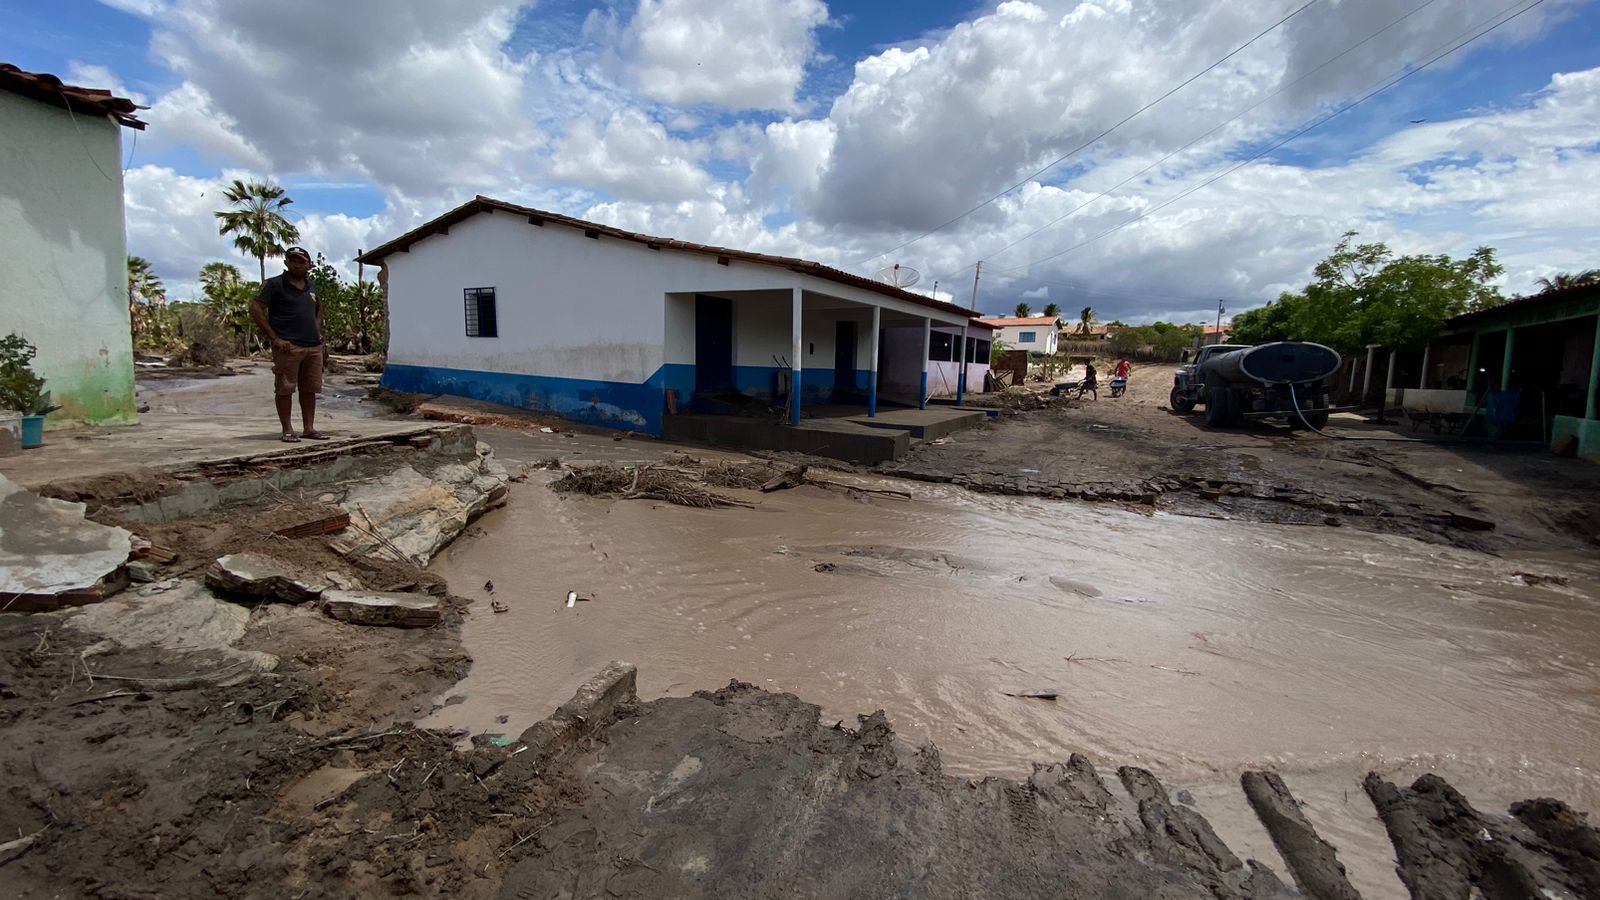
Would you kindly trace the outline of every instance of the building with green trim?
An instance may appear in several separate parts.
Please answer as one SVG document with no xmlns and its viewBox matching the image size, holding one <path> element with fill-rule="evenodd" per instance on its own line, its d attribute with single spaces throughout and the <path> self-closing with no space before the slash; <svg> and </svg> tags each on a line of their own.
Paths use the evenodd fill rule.
<svg viewBox="0 0 1600 900">
<path fill-rule="evenodd" d="M 122 172 L 122 128 L 145 128 L 133 114 L 140 107 L 107 91 L 70 86 L 54 76 L 0 64 L 0 265 L 0 336 L 16 331 L 37 348 L 33 367 L 61 409 L 49 417 L 47 425 L 136 423 L 133 347 L 130 334 Z"/>
<path fill-rule="evenodd" d="M 1492 433 L 1511 438 L 1549 440 L 1554 447 L 1569 436 L 1577 438 L 1579 454 L 1600 459 L 1600 421 L 1597 417 L 1597 393 L 1600 387 L 1600 284 L 1585 284 L 1517 299 L 1495 307 L 1448 319 L 1441 334 L 1424 353 L 1419 389 L 1404 390 L 1397 401 L 1410 409 L 1427 400 L 1447 403 L 1462 412 L 1482 414 Z M 1497 424 L 1489 409 L 1498 405 L 1508 409 Z"/>
</svg>

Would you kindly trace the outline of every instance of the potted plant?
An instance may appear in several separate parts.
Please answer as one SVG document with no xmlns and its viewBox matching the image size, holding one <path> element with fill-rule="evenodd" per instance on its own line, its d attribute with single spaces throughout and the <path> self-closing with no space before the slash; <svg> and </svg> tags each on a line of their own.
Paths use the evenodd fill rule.
<svg viewBox="0 0 1600 900">
<path fill-rule="evenodd" d="M 0 340 L 0 407 L 22 413 L 22 427 L 21 446 L 26 449 L 42 445 L 44 417 L 61 407 L 50 404 L 50 392 L 44 390 L 45 380 L 32 371 L 31 362 L 37 352 L 32 344 L 15 332 Z"/>
</svg>

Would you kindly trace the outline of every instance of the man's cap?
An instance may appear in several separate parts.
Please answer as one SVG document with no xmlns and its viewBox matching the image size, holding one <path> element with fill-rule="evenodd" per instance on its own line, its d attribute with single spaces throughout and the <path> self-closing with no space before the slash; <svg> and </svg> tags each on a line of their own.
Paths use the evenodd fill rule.
<svg viewBox="0 0 1600 900">
<path fill-rule="evenodd" d="M 285 252 L 285 257 L 293 255 L 298 255 L 310 260 L 311 256 L 308 251 L 301 247 L 297 246 L 289 247 Z"/>
</svg>

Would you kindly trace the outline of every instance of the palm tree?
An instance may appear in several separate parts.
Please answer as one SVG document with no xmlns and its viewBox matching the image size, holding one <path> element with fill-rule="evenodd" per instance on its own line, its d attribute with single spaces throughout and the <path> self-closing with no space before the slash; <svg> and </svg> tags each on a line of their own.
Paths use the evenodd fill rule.
<svg viewBox="0 0 1600 900">
<path fill-rule="evenodd" d="M 293 202 L 281 187 L 263 182 L 244 182 L 236 178 L 224 192 L 224 196 L 234 205 L 235 209 L 218 211 L 213 214 L 220 220 L 219 235 L 233 235 L 233 245 L 244 254 L 259 259 L 261 282 L 265 281 L 265 259 L 269 256 L 280 256 L 299 236 L 298 230 L 283 214 L 286 207 Z"/>
<path fill-rule="evenodd" d="M 1541 293 L 1595 283 L 1600 283 L 1600 269 L 1589 269 L 1575 273 L 1561 272 L 1549 277 L 1540 277 L 1535 283 L 1541 286 Z"/>
<path fill-rule="evenodd" d="M 1080 318 L 1078 328 L 1079 334 L 1090 334 L 1093 326 L 1097 320 L 1096 314 L 1092 307 L 1084 307 L 1080 312 Z"/>
<path fill-rule="evenodd" d="M 1052 302 L 1046 305 L 1042 313 L 1043 316 L 1055 318 L 1059 318 L 1062 313 L 1058 304 Z"/>
<path fill-rule="evenodd" d="M 1019 302 L 1014 309 L 1014 316 L 1017 318 L 1029 318 L 1032 314 L 1031 306 L 1025 302 Z"/>
<path fill-rule="evenodd" d="M 207 311 L 213 320 L 229 329 L 232 334 L 244 338 L 248 347 L 251 340 L 251 327 L 248 308 L 256 288 L 245 281 L 239 269 L 232 264 L 218 261 L 206 264 L 199 272 L 198 277 Z"/>
<path fill-rule="evenodd" d="M 160 278 L 154 272 L 148 260 L 137 256 L 130 256 L 126 259 L 128 283 L 128 299 L 131 331 L 135 339 L 151 325 L 149 310 L 152 306 L 164 305 L 166 301 L 165 288 Z"/>
</svg>

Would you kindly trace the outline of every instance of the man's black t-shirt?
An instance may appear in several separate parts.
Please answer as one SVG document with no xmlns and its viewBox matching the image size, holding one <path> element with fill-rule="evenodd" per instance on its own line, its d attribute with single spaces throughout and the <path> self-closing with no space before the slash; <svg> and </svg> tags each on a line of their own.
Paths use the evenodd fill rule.
<svg viewBox="0 0 1600 900">
<path fill-rule="evenodd" d="M 318 298 L 308 278 L 304 289 L 298 288 L 289 281 L 287 273 L 266 279 L 256 301 L 266 305 L 269 325 L 277 337 L 303 347 L 316 347 L 322 343 L 317 323 L 317 310 Z"/>
</svg>

